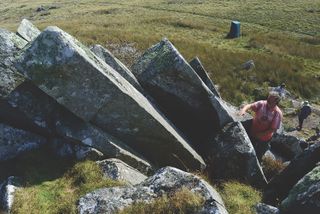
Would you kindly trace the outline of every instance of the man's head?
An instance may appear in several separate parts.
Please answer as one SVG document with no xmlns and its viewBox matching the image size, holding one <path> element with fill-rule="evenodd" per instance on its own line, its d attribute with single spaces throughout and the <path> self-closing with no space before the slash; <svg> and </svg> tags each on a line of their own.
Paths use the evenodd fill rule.
<svg viewBox="0 0 320 214">
<path fill-rule="evenodd" d="M 280 93 L 274 92 L 273 91 L 269 93 L 267 100 L 267 104 L 268 108 L 272 108 L 271 109 L 273 108 L 280 102 L 281 98 L 279 94 Z"/>
<path fill-rule="evenodd" d="M 285 83 L 281 83 L 280 87 L 283 88 L 287 87 L 286 86 Z"/>
</svg>

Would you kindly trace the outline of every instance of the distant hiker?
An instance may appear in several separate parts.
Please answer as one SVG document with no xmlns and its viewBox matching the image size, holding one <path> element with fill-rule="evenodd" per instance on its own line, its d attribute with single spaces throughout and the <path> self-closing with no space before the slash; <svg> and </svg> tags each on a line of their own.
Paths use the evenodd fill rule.
<svg viewBox="0 0 320 214">
<path fill-rule="evenodd" d="M 258 160 L 261 162 L 263 154 L 270 148 L 270 141 L 272 137 L 274 132 L 279 128 L 282 120 L 282 113 L 280 109 L 277 105 L 281 99 L 280 95 L 276 92 L 269 92 L 269 96 L 268 96 L 267 100 L 263 100 L 252 103 L 246 105 L 240 110 L 239 114 L 244 115 L 249 109 L 255 112 L 254 118 L 253 118 L 251 126 L 249 135 L 251 139 L 253 145 L 255 149 Z"/>
<path fill-rule="evenodd" d="M 285 98 L 287 96 L 285 95 L 290 95 L 290 93 L 286 90 L 286 86 L 285 83 L 281 83 L 281 85 L 273 88 L 272 91 L 278 92 L 281 98 Z"/>
<path fill-rule="evenodd" d="M 302 104 L 302 106 L 298 114 L 299 126 L 298 124 L 297 130 L 299 131 L 301 130 L 303 125 L 303 121 L 311 114 L 311 106 L 310 106 L 308 101 L 304 101 Z"/>
</svg>

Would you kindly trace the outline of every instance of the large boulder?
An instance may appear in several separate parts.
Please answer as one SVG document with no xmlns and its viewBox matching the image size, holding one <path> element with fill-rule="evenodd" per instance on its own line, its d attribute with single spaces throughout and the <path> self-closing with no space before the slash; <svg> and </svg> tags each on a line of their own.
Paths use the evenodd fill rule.
<svg viewBox="0 0 320 214">
<path fill-rule="evenodd" d="M 20 56 L 16 64 L 17 69 L 34 82 L 42 90 L 79 117 L 88 122 L 89 121 L 98 127 L 117 137 L 143 155 L 157 166 L 164 166 L 168 165 L 175 166 L 185 169 L 196 170 L 202 169 L 205 165 L 202 159 L 176 131 L 168 122 L 153 106 L 148 100 L 117 72 L 98 57 L 78 41 L 68 34 L 56 27 L 47 27 Z"/>
<path fill-rule="evenodd" d="M 32 24 L 31 22 L 26 19 L 23 19 L 20 24 L 17 30 L 17 34 L 27 41 L 30 42 L 32 41 L 41 33 L 39 29 Z"/>
<path fill-rule="evenodd" d="M 206 85 L 213 93 L 215 95 L 218 97 L 221 97 L 219 93 L 214 84 L 210 78 L 207 72 L 203 66 L 199 58 L 197 57 L 196 57 L 189 62 L 190 65 L 198 75 L 201 79 Z"/>
<path fill-rule="evenodd" d="M 240 122 L 234 122 L 226 125 L 221 131 L 214 139 L 211 143 L 207 151 L 208 162 L 207 163 L 210 167 L 208 170 L 210 174 L 213 178 L 220 179 L 235 179 L 244 181 L 258 187 L 262 187 L 267 184 L 266 179 L 256 156 L 255 151 L 247 134 L 243 126 Z"/>
<path fill-rule="evenodd" d="M 194 70 L 171 43 L 169 40 L 165 39 L 153 46 L 142 55 L 132 67 L 132 71 L 142 86 L 146 91 L 155 101 L 168 118 L 190 139 L 194 147 L 202 153 L 202 145 L 206 144 L 217 132 L 226 123 L 234 121 L 223 102 L 209 90 Z"/>
<path fill-rule="evenodd" d="M 320 166 L 316 166 L 312 171 L 307 174 L 300 180 L 298 182 L 290 191 L 287 198 L 281 202 L 280 209 L 281 213 L 286 214 L 298 214 L 303 213 L 314 214 L 318 214 L 320 211 Z"/>
<path fill-rule="evenodd" d="M 303 150 L 302 149 L 300 145 L 302 141 L 302 140 L 297 137 L 284 132 L 282 133 L 275 133 L 272 138 L 270 142 L 272 149 L 289 160 L 302 153 Z"/>
<path fill-rule="evenodd" d="M 277 200 L 282 200 L 287 197 L 288 193 L 293 186 L 306 174 L 312 170 L 320 160 L 320 142 L 317 143 L 304 150 L 301 154 L 295 157 L 285 169 L 280 172 L 280 173 L 273 177 L 266 187 L 264 192 L 263 199 L 264 202 L 273 205 L 277 203 Z"/>
<path fill-rule="evenodd" d="M 179 190 L 184 187 L 195 193 L 199 194 L 205 199 L 204 207 L 198 213 L 207 213 L 226 214 L 227 212 L 220 196 L 207 182 L 192 174 L 171 167 L 167 167 L 159 170 L 156 174 L 139 184 L 131 187 L 117 187 L 100 189 L 90 193 L 80 198 L 78 205 L 78 210 L 80 214 L 99 213 L 114 213 L 136 202 L 142 202 L 149 203 L 153 200 L 165 194 L 171 194 Z"/>
<path fill-rule="evenodd" d="M 256 214 L 280 214 L 280 213 L 279 209 L 270 205 L 269 205 L 262 203 L 258 203 L 256 206 Z"/>
<path fill-rule="evenodd" d="M 108 50 L 102 46 L 100 45 L 95 45 L 89 49 L 91 50 L 91 51 L 103 60 L 116 71 L 120 74 L 133 86 L 138 90 L 141 92 L 143 92 L 143 90 L 141 86 L 138 82 L 138 81 L 129 69 L 120 61 Z"/>
<path fill-rule="evenodd" d="M 24 152 L 36 149 L 40 147 L 42 145 L 47 143 L 46 139 L 38 135 L 19 129 L 12 127 L 2 123 L 0 123 L 0 161 L 3 161 L 11 159 L 15 157 Z"/>
<path fill-rule="evenodd" d="M 110 178 L 114 180 L 123 181 L 129 184 L 134 185 L 135 185 L 142 182 L 143 181 L 148 177 L 138 171 L 134 168 L 128 165 L 122 161 L 118 159 L 105 159 L 107 160 L 97 161 L 97 163 L 100 167 L 102 170 L 105 177 Z"/>
</svg>

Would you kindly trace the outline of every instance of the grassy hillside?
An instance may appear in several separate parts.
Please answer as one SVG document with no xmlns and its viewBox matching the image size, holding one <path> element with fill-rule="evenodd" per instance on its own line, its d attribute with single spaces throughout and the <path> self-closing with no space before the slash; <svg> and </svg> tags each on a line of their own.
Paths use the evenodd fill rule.
<svg viewBox="0 0 320 214">
<path fill-rule="evenodd" d="M 246 99 L 253 99 L 253 90 L 258 87 L 275 86 L 285 81 L 289 90 L 295 94 L 319 103 L 320 93 L 320 0 L 273 0 L 267 1 L 247 0 L 123 0 L 12 0 L 0 2 L 0 27 L 15 31 L 22 18 L 27 18 L 41 29 L 49 25 L 56 25 L 74 36 L 84 43 L 90 45 L 98 43 L 107 46 L 112 51 L 120 47 L 125 46 L 137 51 L 126 55 L 120 52 L 115 54 L 129 66 L 138 54 L 165 37 L 172 41 L 187 60 L 198 56 L 211 76 L 215 83 L 219 85 L 223 98 L 237 105 Z M 240 20 L 242 37 L 233 40 L 224 38 L 229 30 L 231 20 Z M 254 70 L 247 72 L 239 70 L 240 65 L 250 59 L 254 59 L 256 66 Z M 42 5 L 46 10 L 39 12 L 35 11 Z"/>
</svg>

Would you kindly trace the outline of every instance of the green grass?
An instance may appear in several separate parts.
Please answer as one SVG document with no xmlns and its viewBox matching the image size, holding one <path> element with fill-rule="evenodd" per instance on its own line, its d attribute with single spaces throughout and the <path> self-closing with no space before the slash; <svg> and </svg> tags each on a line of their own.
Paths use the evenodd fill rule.
<svg viewBox="0 0 320 214">
<path fill-rule="evenodd" d="M 230 181 L 222 184 L 218 189 L 222 197 L 228 212 L 231 214 L 255 214 L 255 205 L 260 202 L 261 202 L 261 192 L 260 192 L 249 186 L 244 184 L 232 181 Z"/>
<path fill-rule="evenodd" d="M 196 213 L 202 208 L 204 204 L 204 200 L 202 196 L 198 194 L 192 192 L 186 188 L 182 188 L 182 189 L 176 192 L 171 195 L 164 195 L 161 197 L 156 199 L 150 203 L 146 203 L 140 202 L 134 204 L 117 213 L 120 214 L 138 214 L 136 213 L 143 214 L 177 214 L 192 213 Z"/>
<path fill-rule="evenodd" d="M 28 18 L 41 29 L 49 25 L 55 25 L 68 32 L 87 45 L 98 44 L 106 45 L 111 44 L 116 44 L 120 45 L 131 44 L 141 53 L 164 37 L 169 38 L 188 61 L 196 55 L 198 56 L 216 84 L 220 85 L 222 97 L 235 104 L 239 104 L 244 100 L 254 100 L 253 91 L 261 85 L 275 86 L 286 81 L 287 88 L 295 94 L 320 103 L 320 31 L 320 15 L 320 2 L 316 0 L 290 1 L 286 0 L 279 1 L 273 0 L 267 2 L 255 0 L 238 1 L 202 0 L 115 0 L 104 1 L 96 0 L 64 1 L 16 0 L 9 3 L 1 3 L 0 26 L 10 29 L 15 31 L 22 18 Z M 241 21 L 242 37 L 237 39 L 224 39 L 230 28 L 230 21 L 236 19 Z M 239 71 L 239 65 L 252 58 L 257 66 L 252 72 Z M 132 64 L 136 56 L 125 56 L 121 55 L 116 56 L 128 65 Z M 45 7 L 54 6 L 57 8 L 42 12 L 34 12 L 41 4 Z"/>
<path fill-rule="evenodd" d="M 93 161 L 87 161 L 76 163 L 72 160 L 59 158 L 54 156 L 47 149 L 42 149 L 42 150 L 29 153 L 14 161 L 14 165 L 7 166 L 6 169 L 11 168 L 10 172 L 5 171 L 7 174 L 19 176 L 23 182 L 23 187 L 16 192 L 11 213 L 37 213 L 42 214 L 71 213 L 77 213 L 76 202 L 82 195 L 102 187 L 107 187 L 123 185 L 123 183 L 103 178 L 103 174 L 100 168 Z M 2 170 L 5 166 L 0 166 Z"/>
</svg>

